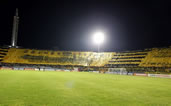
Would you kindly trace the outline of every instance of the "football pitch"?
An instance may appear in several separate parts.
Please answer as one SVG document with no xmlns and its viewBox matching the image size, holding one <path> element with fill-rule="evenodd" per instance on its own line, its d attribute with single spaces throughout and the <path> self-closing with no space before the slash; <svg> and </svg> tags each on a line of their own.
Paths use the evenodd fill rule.
<svg viewBox="0 0 171 106">
<path fill-rule="evenodd" d="M 84 72 L 50 72 L 28 71 L 10 71 L 0 70 L 0 106 L 78 106 L 76 105 L 83 106 L 99 106 L 124 105 L 135 106 L 139 105 L 160 106 L 167 106 L 171 105 L 171 79 L 161 78 L 155 78 L 134 76 L 103 74 L 99 74 Z"/>
</svg>

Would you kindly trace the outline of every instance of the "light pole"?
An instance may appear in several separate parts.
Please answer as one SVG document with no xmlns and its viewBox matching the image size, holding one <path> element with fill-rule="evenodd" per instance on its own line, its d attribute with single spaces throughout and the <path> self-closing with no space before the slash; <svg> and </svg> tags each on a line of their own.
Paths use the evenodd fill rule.
<svg viewBox="0 0 171 106">
<path fill-rule="evenodd" d="M 95 32 L 93 36 L 93 40 L 96 45 L 97 43 L 98 48 L 98 52 L 100 52 L 100 47 L 104 40 L 104 33 L 102 32 Z"/>
</svg>

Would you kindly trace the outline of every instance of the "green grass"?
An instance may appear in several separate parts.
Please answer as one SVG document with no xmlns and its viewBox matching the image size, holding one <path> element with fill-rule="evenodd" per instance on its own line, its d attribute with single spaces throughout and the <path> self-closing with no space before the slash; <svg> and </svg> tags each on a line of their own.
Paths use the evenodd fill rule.
<svg viewBox="0 0 171 106">
<path fill-rule="evenodd" d="M 78 106 L 76 105 L 83 106 L 95 106 L 122 105 L 137 106 L 141 105 L 156 106 L 166 106 L 171 105 L 171 79 L 161 78 L 138 77 L 134 76 L 111 75 L 107 74 L 97 74 L 82 72 L 47 72 L 25 71 L 4 71 L 0 70 L 0 106 L 51 106 L 55 105 L 56 106 Z"/>
</svg>

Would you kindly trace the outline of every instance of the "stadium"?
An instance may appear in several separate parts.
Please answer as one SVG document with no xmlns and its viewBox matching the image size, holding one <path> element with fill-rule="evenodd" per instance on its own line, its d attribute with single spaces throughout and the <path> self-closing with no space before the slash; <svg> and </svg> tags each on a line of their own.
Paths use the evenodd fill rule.
<svg viewBox="0 0 171 106">
<path fill-rule="evenodd" d="M 98 51 L 82 51 L 52 50 L 48 49 L 48 50 L 26 48 L 17 45 L 18 37 L 19 22 L 18 9 L 16 9 L 16 13 L 14 17 L 13 24 L 11 44 L 10 45 L 0 46 L 0 106 L 101 106 L 126 105 L 135 106 L 139 105 L 158 106 L 167 106 L 171 105 L 171 83 L 171 46 L 163 47 L 158 47 L 136 50 L 115 51 L 111 52 L 103 51 L 105 52 L 100 51 L 98 46 Z M 97 42 L 98 44 L 101 40 L 98 35 Z"/>
</svg>

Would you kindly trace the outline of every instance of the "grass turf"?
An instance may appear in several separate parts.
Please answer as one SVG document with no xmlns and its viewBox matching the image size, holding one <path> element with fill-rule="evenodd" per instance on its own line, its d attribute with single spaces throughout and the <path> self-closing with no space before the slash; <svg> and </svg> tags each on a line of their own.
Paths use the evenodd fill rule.
<svg viewBox="0 0 171 106">
<path fill-rule="evenodd" d="M 82 72 L 47 72 L 25 71 L 4 71 L 0 70 L 0 105 L 11 106 L 24 106 L 22 105 L 31 106 L 47 106 L 56 105 L 63 106 L 67 105 L 72 106 L 78 105 L 83 106 L 96 106 L 103 105 L 101 106 L 114 105 L 145 105 L 156 106 L 164 105 L 166 106 L 171 104 L 171 79 L 159 78 L 140 77 L 132 76 L 113 75 L 105 74 L 97 74 Z"/>
</svg>

